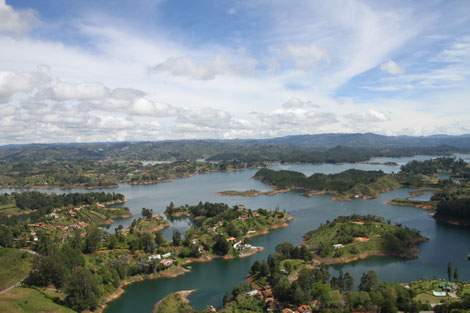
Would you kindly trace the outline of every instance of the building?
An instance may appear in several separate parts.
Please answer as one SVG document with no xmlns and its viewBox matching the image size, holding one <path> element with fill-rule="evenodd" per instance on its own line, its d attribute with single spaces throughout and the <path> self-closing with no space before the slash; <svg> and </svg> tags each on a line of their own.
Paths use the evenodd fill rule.
<svg viewBox="0 0 470 313">
<path fill-rule="evenodd" d="M 335 244 L 332 246 L 336 249 L 342 248 L 345 247 L 341 244 Z"/>
<path fill-rule="evenodd" d="M 169 267 L 173 265 L 173 260 L 168 259 L 164 259 L 159 262 L 159 264 L 161 264 L 165 266 L 165 267 Z"/>
<path fill-rule="evenodd" d="M 171 252 L 169 252 L 167 253 L 162 255 L 163 258 L 167 258 L 171 256 Z"/>
<path fill-rule="evenodd" d="M 298 312 L 301 313 L 312 313 L 312 309 L 309 306 L 305 305 L 300 305 L 302 306 L 298 307 Z"/>
<path fill-rule="evenodd" d="M 233 248 L 236 250 L 241 250 L 251 248 L 251 245 L 246 243 L 242 241 L 240 241 L 236 243 L 233 246 Z"/>
<path fill-rule="evenodd" d="M 150 256 L 149 255 L 148 260 L 153 260 L 160 259 L 163 257 L 159 254 L 155 254 Z"/>
</svg>

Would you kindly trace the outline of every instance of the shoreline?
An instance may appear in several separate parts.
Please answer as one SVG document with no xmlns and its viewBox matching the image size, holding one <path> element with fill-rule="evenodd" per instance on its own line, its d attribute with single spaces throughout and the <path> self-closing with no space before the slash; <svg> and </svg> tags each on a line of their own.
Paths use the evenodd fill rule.
<svg viewBox="0 0 470 313">
<path fill-rule="evenodd" d="M 102 313 L 108 304 L 110 302 L 121 297 L 121 295 L 125 293 L 124 287 L 133 283 L 149 279 L 156 279 L 165 277 L 168 278 L 172 278 L 180 276 L 192 271 L 183 268 L 182 266 L 193 263 L 209 262 L 215 259 L 222 259 L 229 260 L 239 258 L 245 258 L 263 251 L 265 247 L 253 247 L 253 251 L 235 256 L 227 256 L 207 255 L 183 261 L 179 266 L 174 269 L 177 272 L 169 275 L 158 273 L 154 273 L 144 277 L 140 275 L 135 276 L 122 282 L 114 292 L 102 299 L 97 309 L 92 313 Z M 286 220 L 281 223 L 273 225 L 267 230 L 248 235 L 246 237 L 252 237 L 260 235 L 268 234 L 270 230 L 282 228 L 288 226 L 288 222 L 296 220 L 293 217 Z"/>
<path fill-rule="evenodd" d="M 172 293 L 174 294 L 180 298 L 179 300 L 183 302 L 184 303 L 189 304 L 189 302 L 190 302 L 188 298 L 189 296 L 190 295 L 196 291 L 195 289 L 193 290 L 183 290 Z M 153 310 L 152 312 L 156 312 L 165 299 L 166 298 L 163 298 L 154 305 Z"/>
<path fill-rule="evenodd" d="M 455 218 L 439 216 L 436 216 L 436 214 L 429 215 L 433 218 L 438 222 L 444 223 L 446 224 L 465 227 L 466 226 L 470 226 L 470 219 L 468 220 L 459 220 Z"/>
</svg>

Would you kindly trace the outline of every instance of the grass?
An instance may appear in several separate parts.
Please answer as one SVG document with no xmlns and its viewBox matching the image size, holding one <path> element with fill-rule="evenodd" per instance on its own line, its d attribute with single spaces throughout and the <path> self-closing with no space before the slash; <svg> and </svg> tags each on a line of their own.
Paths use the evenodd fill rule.
<svg viewBox="0 0 470 313">
<path fill-rule="evenodd" d="M 188 313 L 197 312 L 189 305 L 189 301 L 185 298 L 191 292 L 187 291 L 173 293 L 164 298 L 161 302 L 159 302 L 153 311 L 153 313 Z M 185 295 L 181 295 L 182 292 Z"/>
<path fill-rule="evenodd" d="M 34 258 L 31 254 L 17 249 L 7 248 L 0 248 L 0 290 L 4 290 L 25 278 L 29 273 L 31 269 L 32 263 Z"/>
<path fill-rule="evenodd" d="M 4 294 L 0 294 L 0 312 L 5 312 L 14 313 L 19 312 L 26 313 L 30 312 L 59 313 L 73 313 L 74 311 L 68 308 L 58 305 L 35 289 L 17 287 Z"/>
</svg>

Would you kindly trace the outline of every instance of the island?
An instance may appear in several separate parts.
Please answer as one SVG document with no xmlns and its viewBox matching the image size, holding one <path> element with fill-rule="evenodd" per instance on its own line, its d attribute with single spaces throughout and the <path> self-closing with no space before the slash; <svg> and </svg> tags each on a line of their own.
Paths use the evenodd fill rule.
<svg viewBox="0 0 470 313">
<path fill-rule="evenodd" d="M 261 169 L 255 174 L 254 178 L 259 179 L 273 187 L 277 192 L 284 192 L 296 189 L 305 191 L 304 195 L 309 196 L 320 194 L 331 193 L 334 195 L 332 200 L 342 201 L 349 200 L 354 197 L 357 198 L 372 198 L 377 197 L 379 193 L 400 187 L 400 183 L 397 177 L 386 174 L 382 171 L 365 171 L 352 169 L 336 174 L 321 174 L 317 173 L 308 177 L 301 173 L 287 170 L 275 171 L 268 169 Z"/>
<path fill-rule="evenodd" d="M 416 252 L 418 251 L 415 245 L 430 240 L 420 235 L 419 231 L 414 229 L 410 229 L 401 225 L 394 225 L 389 221 L 386 222 L 383 218 L 372 215 L 353 215 L 339 217 L 331 222 L 328 221 L 317 229 L 304 235 L 304 239 L 303 244 L 309 249 L 314 251 L 314 263 L 317 264 L 327 265 L 339 263 L 344 263 L 373 256 L 394 256 L 404 258 L 417 258 Z"/>
</svg>

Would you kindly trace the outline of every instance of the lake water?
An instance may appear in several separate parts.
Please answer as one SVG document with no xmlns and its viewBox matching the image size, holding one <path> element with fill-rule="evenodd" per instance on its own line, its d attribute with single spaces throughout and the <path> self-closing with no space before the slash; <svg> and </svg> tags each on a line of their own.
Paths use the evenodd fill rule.
<svg viewBox="0 0 470 313">
<path fill-rule="evenodd" d="M 461 279 L 470 280 L 470 264 L 467 260 L 467 256 L 470 252 L 470 229 L 437 223 L 427 215 L 427 211 L 411 207 L 393 206 L 383 203 L 396 198 L 406 198 L 411 189 L 399 189 L 381 194 L 380 198 L 367 200 L 357 199 L 347 202 L 332 202 L 329 195 L 305 197 L 298 192 L 281 193 L 271 196 L 263 195 L 256 197 L 226 197 L 215 194 L 216 191 L 229 190 L 244 190 L 255 189 L 265 191 L 271 188 L 251 177 L 256 173 L 256 169 L 249 170 L 227 173 L 219 172 L 199 175 L 166 183 L 147 185 L 122 185 L 118 188 L 106 191 L 123 193 L 129 201 L 124 204 L 135 214 L 134 218 L 138 218 L 142 207 L 153 208 L 155 213 L 162 213 L 171 200 L 177 205 L 188 204 L 196 204 L 200 201 L 225 202 L 231 205 L 242 204 L 249 208 L 255 209 L 259 208 L 272 209 L 278 207 L 289 212 L 296 220 L 287 227 L 275 230 L 266 235 L 253 238 L 252 244 L 266 248 L 263 252 L 247 258 L 230 260 L 219 259 L 209 262 L 192 264 L 192 272 L 176 278 L 163 278 L 138 282 L 125 287 L 126 292 L 119 298 L 109 303 L 105 313 L 132 312 L 151 313 L 154 304 L 170 293 L 185 289 L 198 289 L 189 298 L 196 309 L 201 309 L 208 305 L 220 306 L 225 293 L 245 279 L 250 267 L 255 260 L 264 260 L 272 252 L 277 244 L 288 241 L 296 245 L 301 243 L 303 234 L 338 216 L 354 214 L 374 214 L 420 230 L 430 241 L 419 245 L 420 250 L 418 259 L 406 260 L 390 257 L 376 257 L 339 266 L 330 267 L 330 273 L 335 274 L 340 268 L 352 274 L 357 285 L 363 272 L 374 269 L 381 280 L 404 282 L 425 277 L 447 277 L 447 262 L 452 262 L 453 266 L 458 267 Z M 352 168 L 367 170 L 382 170 L 386 172 L 398 172 L 400 166 L 414 158 L 379 158 L 372 161 L 381 162 L 397 162 L 397 166 L 363 164 L 319 165 L 300 165 L 294 164 L 273 166 L 274 170 L 285 169 L 303 172 L 307 175 L 317 172 L 324 173 L 336 173 Z M 174 227 L 183 232 L 192 224 L 188 219 L 181 219 L 162 232 L 170 239 Z M 117 225 L 129 226 L 133 218 L 116 221 L 110 228 L 114 229 Z M 61 190 L 57 189 L 48 189 L 44 192 L 86 192 L 80 189 Z M 430 157 L 420 156 L 414 159 L 422 160 Z M 12 190 L 4 189 L 0 192 L 12 192 Z"/>
</svg>

